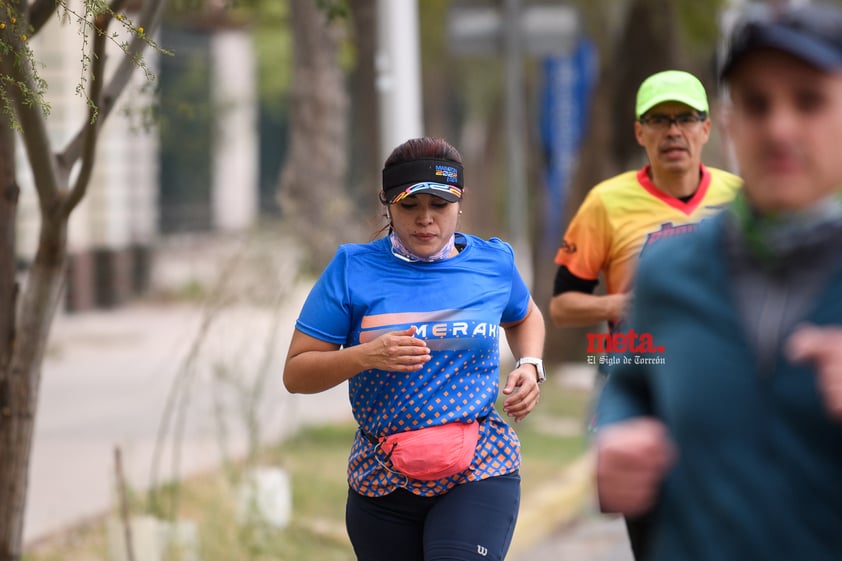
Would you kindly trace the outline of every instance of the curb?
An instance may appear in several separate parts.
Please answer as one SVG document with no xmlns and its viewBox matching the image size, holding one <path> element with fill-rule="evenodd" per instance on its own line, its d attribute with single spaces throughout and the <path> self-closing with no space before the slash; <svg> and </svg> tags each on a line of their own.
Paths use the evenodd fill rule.
<svg viewBox="0 0 842 561">
<path fill-rule="evenodd" d="M 548 481 L 538 489 L 522 498 L 522 506 L 514 533 L 508 556 L 514 558 L 523 554 L 544 538 L 563 526 L 573 521 L 591 504 L 595 489 L 593 477 L 593 455 L 587 452 L 556 477 Z"/>
</svg>

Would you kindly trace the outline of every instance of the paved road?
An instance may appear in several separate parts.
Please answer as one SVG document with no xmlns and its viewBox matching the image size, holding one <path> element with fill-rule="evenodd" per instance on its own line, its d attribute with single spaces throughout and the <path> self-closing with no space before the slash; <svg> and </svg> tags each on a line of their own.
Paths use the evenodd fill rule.
<svg viewBox="0 0 842 561">
<path fill-rule="evenodd" d="M 246 451 L 249 434 L 240 406 L 245 393 L 236 386 L 252 387 L 262 371 L 266 374 L 264 391 L 253 409 L 260 420 L 262 442 L 273 441 L 293 432 L 303 423 L 336 420 L 350 417 L 345 385 L 315 396 L 292 396 L 283 389 L 280 372 L 295 320 L 309 286 L 293 287 L 276 314 L 265 307 L 238 306 L 207 315 L 194 306 L 155 304 L 135 305 L 113 311 L 63 315 L 55 320 L 43 371 L 31 466 L 24 536 L 25 543 L 108 510 L 114 496 L 114 448 L 119 445 L 128 482 L 137 489 L 145 489 L 150 482 L 156 439 L 169 397 L 175 388 L 180 415 L 170 423 L 163 455 L 157 471 L 159 482 L 217 466 L 223 456 L 219 434 L 226 433 L 225 447 L 231 455 L 240 456 Z M 183 427 L 183 444 L 176 455 L 174 444 L 179 425 Z M 189 358 L 196 347 L 195 360 Z"/>
<path fill-rule="evenodd" d="M 510 558 L 508 561 L 633 561 L 624 523 L 621 518 L 600 515 L 592 509 L 590 511 L 569 525 L 559 528 L 528 550 Z"/>
</svg>

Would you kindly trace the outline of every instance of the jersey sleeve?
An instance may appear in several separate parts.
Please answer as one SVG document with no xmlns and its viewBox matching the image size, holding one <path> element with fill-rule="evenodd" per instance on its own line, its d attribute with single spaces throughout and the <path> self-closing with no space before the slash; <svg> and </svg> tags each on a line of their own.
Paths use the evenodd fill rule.
<svg viewBox="0 0 842 561">
<path fill-rule="evenodd" d="M 311 290 L 306 299 L 296 323 L 296 329 L 312 337 L 327 342 L 342 345 L 346 344 L 348 336 L 351 330 L 351 308 L 348 293 L 347 271 L 348 253 L 340 247 Z"/>
<path fill-rule="evenodd" d="M 554 261 L 557 265 L 564 266 L 573 275 L 583 280 L 592 281 L 598 280 L 599 274 L 603 268 L 610 249 L 611 239 L 610 223 L 600 194 L 592 190 L 587 196 L 572 220 L 565 234 L 561 246 L 558 250 Z"/>
<path fill-rule="evenodd" d="M 519 321 L 525 317 L 528 311 L 531 297 L 529 289 L 516 266 L 514 256 L 514 249 L 507 243 L 493 238 L 492 242 L 498 242 L 505 249 L 507 257 L 507 263 L 511 270 L 511 286 L 508 301 L 501 316 L 500 323 L 510 323 Z"/>
</svg>

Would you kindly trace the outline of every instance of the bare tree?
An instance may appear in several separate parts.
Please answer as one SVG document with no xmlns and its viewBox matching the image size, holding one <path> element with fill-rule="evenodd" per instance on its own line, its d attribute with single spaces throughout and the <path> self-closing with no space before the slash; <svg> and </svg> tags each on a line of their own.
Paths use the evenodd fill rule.
<svg viewBox="0 0 842 561">
<path fill-rule="evenodd" d="M 5 0 L 0 11 L 0 119 L 0 300 L 0 470 L 0 561 L 18 561 L 21 557 L 24 512 L 28 483 L 28 472 L 44 350 L 63 286 L 69 216 L 84 197 L 92 173 L 98 136 L 102 126 L 141 60 L 140 56 L 160 22 L 166 0 L 150 0 L 132 2 L 140 10 L 135 20 L 129 21 L 121 15 L 126 0 L 113 0 L 110 5 L 92 0 L 84 0 L 83 35 L 91 51 L 80 50 L 80 56 L 87 62 L 86 95 L 88 99 L 88 113 L 77 134 L 60 151 L 56 151 L 47 132 L 44 110 L 38 94 L 41 90 L 28 42 L 57 11 L 72 15 L 73 6 L 65 0 Z M 19 188 L 16 178 L 15 157 L 15 136 L 13 129 L 18 131 L 32 172 L 41 220 L 36 254 L 21 284 L 15 264 L 15 234 Z M 115 39 L 108 27 L 116 21 L 132 33 L 132 39 L 121 44 L 122 57 L 109 77 L 104 75 L 106 44 Z M 77 21 L 78 13 L 67 19 Z"/>
</svg>

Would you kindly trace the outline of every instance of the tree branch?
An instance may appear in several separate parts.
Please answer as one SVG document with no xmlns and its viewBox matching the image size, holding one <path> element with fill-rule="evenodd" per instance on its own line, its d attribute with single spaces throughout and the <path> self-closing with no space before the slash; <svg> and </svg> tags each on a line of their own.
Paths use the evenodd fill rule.
<svg viewBox="0 0 842 561">
<path fill-rule="evenodd" d="M 59 4 L 59 0 L 37 0 L 29 7 L 28 14 L 28 20 L 32 28 L 32 36 L 36 35 L 43 26 L 55 12 Z"/>
<path fill-rule="evenodd" d="M 101 127 L 105 120 L 113 109 L 119 96 L 125 88 L 136 66 L 136 61 L 147 44 L 143 38 L 135 37 L 126 49 L 125 55 L 112 76 L 110 81 L 104 89 L 98 109 L 98 115 L 95 125 L 97 132 Z M 153 34 L 159 26 L 163 15 L 167 0 L 148 0 L 144 5 L 138 20 L 138 27 L 145 28 L 147 36 Z M 86 124 L 67 145 L 58 158 L 59 162 L 68 169 L 80 158 L 83 148 L 87 126 Z"/>
<path fill-rule="evenodd" d="M 27 48 L 22 38 L 8 28 L 0 30 L 0 37 L 15 52 L 24 54 L 18 57 L 12 56 L 0 56 L 0 74 L 6 81 L 6 92 L 12 100 L 33 176 L 41 210 L 45 215 L 55 211 L 60 191 L 57 170 L 57 163 L 53 154 L 41 105 L 26 96 L 26 92 L 37 92 L 29 65 L 29 58 L 26 54 Z"/>
<path fill-rule="evenodd" d="M 68 215 L 78 204 L 84 196 L 91 177 L 95 159 L 96 146 L 98 138 L 98 108 L 101 104 L 102 85 L 104 81 L 105 53 L 107 42 L 107 29 L 113 18 L 112 14 L 120 10 L 125 3 L 125 0 L 114 0 L 110 7 L 112 12 L 104 12 L 97 15 L 94 20 L 94 30 L 95 34 L 92 46 L 91 59 L 89 101 L 90 105 L 86 124 L 81 132 L 83 136 L 83 148 L 81 154 L 82 165 L 74 185 L 71 190 L 65 206 L 64 211 Z"/>
</svg>

